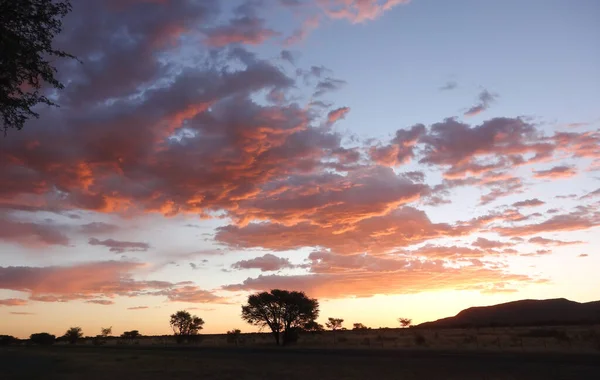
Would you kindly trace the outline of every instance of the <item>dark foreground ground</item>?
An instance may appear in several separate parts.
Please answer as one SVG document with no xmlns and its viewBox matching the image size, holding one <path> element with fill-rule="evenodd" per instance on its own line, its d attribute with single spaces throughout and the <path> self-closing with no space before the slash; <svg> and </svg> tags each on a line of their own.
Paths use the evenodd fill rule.
<svg viewBox="0 0 600 380">
<path fill-rule="evenodd" d="M 15 347 L 0 349 L 0 379 L 109 379 L 150 380 L 183 379 L 301 379 L 305 380 L 352 379 L 382 380 L 387 379 L 416 379 L 420 380 L 439 379 L 482 380 L 511 379 L 600 379 L 600 355 L 512 353 L 488 353 L 445 351 L 385 350 L 218 348 L 108 347 Z"/>
</svg>

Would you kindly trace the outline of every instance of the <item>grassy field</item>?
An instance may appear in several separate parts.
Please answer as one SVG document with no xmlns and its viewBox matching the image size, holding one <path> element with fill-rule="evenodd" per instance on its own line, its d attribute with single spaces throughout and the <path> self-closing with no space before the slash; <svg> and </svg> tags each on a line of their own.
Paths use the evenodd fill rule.
<svg viewBox="0 0 600 380">
<path fill-rule="evenodd" d="M 492 380 L 509 379 L 545 380 L 558 379 L 600 379 L 600 356 L 587 354 L 459 352 L 455 351 L 411 350 L 264 348 L 207 347 L 107 346 L 52 346 L 48 347 L 13 347 L 0 349 L 0 378 L 4 380 L 61 379 L 71 380 L 124 379 L 144 380 L 185 379 L 323 379 L 394 379 L 421 380 L 428 379 Z"/>
<path fill-rule="evenodd" d="M 434 330 L 412 329 L 391 329 L 349 330 L 333 332 L 329 331 L 321 333 L 303 333 L 295 346 L 303 348 L 321 348 L 404 349 L 416 349 L 498 351 L 571 352 L 579 352 L 600 353 L 600 326 L 551 326 L 547 327 L 485 328 L 475 329 L 444 329 Z M 202 335 L 200 341 L 193 345 L 202 347 L 223 347 L 227 346 L 244 347 L 261 347 L 274 345 L 274 341 L 271 335 L 267 333 L 241 334 L 237 342 L 230 339 L 224 334 Z M 170 346 L 176 344 L 172 336 L 163 337 L 145 337 L 132 341 L 117 339 L 109 339 L 107 346 L 116 345 Z M 91 339 L 83 344 L 93 344 Z"/>
<path fill-rule="evenodd" d="M 100 346 L 94 345 L 92 340 L 85 340 L 76 345 L 61 344 L 45 347 L 24 344 L 0 348 L 0 379 L 150 379 L 325 379 L 486 379 L 600 379 L 600 328 L 596 326 L 574 327 L 545 327 L 428 330 L 414 329 L 381 329 L 303 334 L 295 345 L 288 347 L 275 347 L 270 334 L 242 334 L 238 341 L 228 340 L 226 335 L 203 335 L 199 342 L 186 345 L 176 345 L 173 337 L 145 337 L 132 341 L 112 338 Z"/>
</svg>

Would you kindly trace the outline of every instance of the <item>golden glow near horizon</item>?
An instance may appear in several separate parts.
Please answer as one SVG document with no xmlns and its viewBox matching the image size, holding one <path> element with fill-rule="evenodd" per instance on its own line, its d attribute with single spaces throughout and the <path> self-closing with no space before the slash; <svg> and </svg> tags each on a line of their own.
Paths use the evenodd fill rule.
<svg viewBox="0 0 600 380">
<path fill-rule="evenodd" d="M 397 326 L 397 317 L 407 317 L 418 323 L 454 315 L 463 309 L 522 299 L 566 298 L 581 302 L 598 299 L 600 256 L 600 118 L 596 102 L 600 97 L 600 50 L 592 49 L 600 32 L 595 4 L 521 6 L 488 2 L 473 10 L 466 2 L 305 0 L 303 7 L 238 0 L 227 2 L 128 2 L 117 8 L 101 0 L 74 3 L 57 44 L 83 61 L 83 65 L 57 60 L 57 70 L 66 88 L 51 95 L 61 108 L 39 107 L 40 116 L 0 140 L 0 333 L 23 337 L 44 331 L 61 336 L 70 326 L 82 326 L 85 335 L 98 335 L 101 327 L 113 326 L 113 336 L 134 328 L 145 335 L 170 334 L 169 315 L 184 308 L 206 320 L 204 333 L 223 333 L 232 329 L 256 331 L 240 319 L 240 307 L 251 293 L 276 288 L 303 291 L 320 301 L 320 323 L 330 317 L 343 318 L 347 327 L 359 322 L 373 328 Z"/>
</svg>

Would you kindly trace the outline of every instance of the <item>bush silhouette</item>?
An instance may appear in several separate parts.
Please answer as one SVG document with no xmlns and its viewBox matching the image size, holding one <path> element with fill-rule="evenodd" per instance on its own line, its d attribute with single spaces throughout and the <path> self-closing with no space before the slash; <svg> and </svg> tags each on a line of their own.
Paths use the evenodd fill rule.
<svg viewBox="0 0 600 380">
<path fill-rule="evenodd" d="M 132 341 L 140 337 L 141 337 L 141 335 L 138 330 L 134 330 L 130 331 L 127 331 L 121 334 L 120 338 L 126 339 Z"/>
<path fill-rule="evenodd" d="M 0 335 L 0 346 L 4 346 L 13 345 L 19 343 L 19 339 L 16 338 L 12 336 L 6 335 Z"/>
<path fill-rule="evenodd" d="M 227 336 L 226 337 L 227 343 L 232 343 L 236 344 L 236 347 L 240 342 L 241 344 L 241 330 L 237 329 L 232 329 L 232 330 L 226 332 Z"/>
<path fill-rule="evenodd" d="M 54 335 L 47 333 L 38 333 L 34 334 L 31 334 L 29 339 L 31 343 L 39 345 L 51 345 L 55 343 L 56 338 Z"/>
<path fill-rule="evenodd" d="M 63 337 L 71 344 L 76 344 L 79 339 L 83 337 L 83 333 L 81 328 L 79 327 L 70 327 L 65 333 Z"/>
</svg>

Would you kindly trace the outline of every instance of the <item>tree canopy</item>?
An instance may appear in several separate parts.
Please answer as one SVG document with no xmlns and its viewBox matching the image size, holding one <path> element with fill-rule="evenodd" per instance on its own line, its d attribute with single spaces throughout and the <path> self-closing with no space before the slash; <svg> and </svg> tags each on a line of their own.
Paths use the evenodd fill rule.
<svg viewBox="0 0 600 380">
<path fill-rule="evenodd" d="M 342 328 L 342 325 L 344 321 L 344 319 L 338 318 L 332 318 L 330 317 L 326 323 L 326 327 L 334 331 Z"/>
<path fill-rule="evenodd" d="M 83 333 L 81 328 L 79 327 L 70 327 L 65 333 L 63 337 L 72 344 L 75 344 L 79 339 L 83 337 Z"/>
<path fill-rule="evenodd" d="M 269 292 L 263 292 L 255 294 L 249 296 L 247 305 L 242 305 L 242 318 L 247 322 L 253 325 L 263 328 L 268 327 L 271 331 L 277 344 L 286 344 L 292 341 L 297 331 L 302 329 L 309 323 L 315 320 L 319 314 L 319 305 L 318 300 L 310 298 L 303 292 L 274 289 Z M 280 338 L 283 332 L 283 340 Z"/>
<path fill-rule="evenodd" d="M 42 345 L 52 345 L 55 341 L 56 337 L 54 335 L 47 333 L 44 332 L 40 333 L 30 334 L 30 341 L 35 344 Z"/>
<path fill-rule="evenodd" d="M 4 134 L 10 128 L 21 129 L 28 118 L 40 116 L 31 108 L 39 103 L 57 105 L 41 92 L 42 84 L 46 83 L 57 89 L 61 89 L 65 86 L 55 78 L 56 69 L 49 60 L 53 57 L 75 57 L 63 51 L 55 49 L 52 45 L 55 36 L 61 32 L 63 19 L 71 10 L 70 0 L 1 0 L 0 6 L 0 112 L 2 119 Z"/>
<path fill-rule="evenodd" d="M 199 331 L 203 328 L 204 322 L 203 320 L 195 315 L 191 315 L 188 311 L 182 310 L 176 313 L 171 315 L 170 324 L 175 336 L 186 336 L 197 335 Z"/>
</svg>

